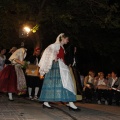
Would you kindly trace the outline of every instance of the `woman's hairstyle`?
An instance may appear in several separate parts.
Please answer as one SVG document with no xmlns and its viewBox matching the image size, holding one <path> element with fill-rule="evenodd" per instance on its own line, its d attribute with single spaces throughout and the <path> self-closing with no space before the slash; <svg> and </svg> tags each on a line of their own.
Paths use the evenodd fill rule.
<svg viewBox="0 0 120 120">
<path fill-rule="evenodd" d="M 2 48 L 0 51 L 0 52 L 4 50 L 6 50 L 6 48 Z"/>
<path fill-rule="evenodd" d="M 63 34 L 59 37 L 59 40 L 61 43 L 62 39 L 63 38 L 67 38 L 68 37 L 65 33 Z"/>
<path fill-rule="evenodd" d="M 93 74 L 91 73 L 95 74 L 96 73 L 92 70 L 90 70 L 88 74 L 89 75 Z"/>
<path fill-rule="evenodd" d="M 110 73 L 113 73 L 117 75 L 118 74 L 116 70 L 114 70 Z"/>
<path fill-rule="evenodd" d="M 104 76 L 104 73 L 102 72 L 100 72 L 99 76 Z"/>
</svg>

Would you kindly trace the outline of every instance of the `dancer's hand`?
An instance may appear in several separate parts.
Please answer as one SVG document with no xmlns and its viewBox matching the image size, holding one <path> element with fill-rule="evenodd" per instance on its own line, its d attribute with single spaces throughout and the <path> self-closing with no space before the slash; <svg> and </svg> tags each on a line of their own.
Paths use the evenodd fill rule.
<svg viewBox="0 0 120 120">
<path fill-rule="evenodd" d="M 22 60 L 21 65 L 24 65 L 25 63 L 25 61 L 23 61 Z"/>
<path fill-rule="evenodd" d="M 40 79 L 44 79 L 44 76 L 40 75 Z"/>
<path fill-rule="evenodd" d="M 15 59 L 15 62 L 20 63 L 18 64 L 24 65 L 25 61 L 21 61 L 17 59 Z"/>
<path fill-rule="evenodd" d="M 112 90 L 112 88 L 108 88 L 108 90 Z"/>
<path fill-rule="evenodd" d="M 73 65 L 69 64 L 69 68 L 70 67 Z"/>
</svg>

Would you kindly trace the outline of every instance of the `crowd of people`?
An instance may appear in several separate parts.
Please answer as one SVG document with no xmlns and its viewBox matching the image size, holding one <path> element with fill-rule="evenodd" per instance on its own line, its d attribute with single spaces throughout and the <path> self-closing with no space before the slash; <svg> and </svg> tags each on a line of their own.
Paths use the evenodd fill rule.
<svg viewBox="0 0 120 120">
<path fill-rule="evenodd" d="M 118 107 L 120 103 L 120 79 L 117 75 L 116 71 L 113 71 L 105 77 L 104 73 L 103 72 L 99 72 L 97 76 L 95 76 L 95 72 L 91 71 L 90 70 L 88 76 L 85 77 L 84 81 L 83 94 L 86 102 L 92 102 L 95 97 L 96 99 L 98 104 L 102 104 L 104 99 L 104 103 L 107 105 L 112 105 L 115 101 L 115 103 Z"/>
<path fill-rule="evenodd" d="M 92 102 L 95 100 L 99 104 L 111 105 L 115 102 L 116 106 L 120 104 L 120 79 L 115 71 L 112 71 L 106 78 L 103 72 L 99 72 L 96 76 L 94 71 L 90 70 L 87 76 L 85 76 L 81 75 L 77 67 L 78 62 L 76 58 L 76 54 L 77 48 L 75 47 L 74 46 L 73 53 L 66 54 L 67 57 L 65 57 L 65 52 L 64 45 L 68 43 L 69 41 L 69 37 L 63 33 L 62 33 L 56 38 L 56 42 L 50 45 L 43 51 L 42 55 L 40 54 L 41 52 L 39 47 L 35 47 L 33 52 L 34 53 L 29 56 L 27 56 L 27 52 L 28 52 L 24 45 L 19 48 L 13 47 L 12 47 L 8 53 L 5 48 L 1 48 L 0 53 L 0 92 L 3 92 L 8 93 L 8 98 L 10 101 L 14 101 L 13 94 L 21 95 L 26 94 L 30 100 L 38 100 L 43 102 L 43 108 L 46 108 L 53 109 L 53 106 L 50 105 L 50 102 L 56 102 L 61 101 L 59 102 L 69 103 L 65 105 L 71 110 L 78 111 L 80 111 L 80 108 L 79 108 L 73 103 L 77 101 L 77 100 L 81 100 L 87 102 Z M 26 64 L 26 60 L 27 62 L 27 66 L 30 64 L 34 65 L 39 67 L 39 75 L 35 76 L 30 75 L 26 74 L 26 68 L 24 68 Z M 29 60 L 29 64 L 28 63 Z"/>
<path fill-rule="evenodd" d="M 39 77 L 40 76 L 28 76 L 25 72 L 25 68 L 23 68 L 25 63 L 25 61 L 29 61 L 30 64 L 38 65 L 38 63 L 40 59 L 40 48 L 38 47 L 35 48 L 32 55 L 28 55 L 27 57 L 27 50 L 24 46 L 20 46 L 20 48 L 14 47 L 13 47 L 7 52 L 8 51 L 4 48 L 1 48 L 0 59 L 0 92 L 3 92 L 8 93 L 9 99 L 11 101 L 13 101 L 14 100 L 12 96 L 13 92 L 14 93 L 18 95 L 21 95 L 26 94 L 26 96 L 29 95 L 29 99 L 34 100 L 38 99 L 38 95 L 40 91 L 42 84 L 43 81 L 41 80 L 40 82 Z"/>
<path fill-rule="evenodd" d="M 79 109 L 74 103 L 76 100 L 76 93 L 73 82 L 72 77 L 70 73 L 69 67 L 65 64 L 65 60 L 64 58 L 65 52 L 64 45 L 68 43 L 69 42 L 69 38 L 63 33 L 62 33 L 56 38 L 56 42 L 48 46 L 44 51 L 41 57 L 40 54 L 40 49 L 39 47 L 35 47 L 33 55 L 26 57 L 27 55 L 27 49 L 23 46 L 19 47 L 21 48 L 15 49 L 12 53 L 11 50 L 6 54 L 6 49 L 1 49 L 0 57 L 1 59 L 0 63 L 1 61 L 0 67 L 1 65 L 0 76 L 0 92 L 3 92 L 8 93 L 8 100 L 13 101 L 14 101 L 13 94 L 22 95 L 28 93 L 29 99 L 32 100 L 38 100 L 42 102 L 43 102 L 43 108 L 53 109 L 49 102 L 58 102 L 58 101 L 67 103 L 69 103 L 65 105 L 71 110 L 76 111 L 80 111 L 80 107 Z M 26 74 L 26 68 L 25 70 L 26 63 L 28 67 L 30 64 L 39 67 L 39 74 L 41 75 L 33 76 Z M 40 80 L 41 78 L 43 79 L 44 77 L 44 80 Z M 30 72 L 34 72 L 33 70 Z M 6 57 L 9 56 L 8 58 Z"/>
</svg>

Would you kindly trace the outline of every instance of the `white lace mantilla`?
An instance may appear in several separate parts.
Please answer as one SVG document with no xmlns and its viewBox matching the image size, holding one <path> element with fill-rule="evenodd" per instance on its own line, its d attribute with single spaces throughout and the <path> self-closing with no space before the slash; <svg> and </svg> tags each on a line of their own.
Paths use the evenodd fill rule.
<svg viewBox="0 0 120 120">
<path fill-rule="evenodd" d="M 51 69 L 53 60 L 55 60 L 59 51 L 60 47 L 60 44 L 59 43 L 56 43 L 49 45 L 45 50 L 43 53 L 43 54 L 40 61 L 38 65 L 40 68 L 39 70 L 40 74 L 41 75 L 45 75 L 43 74 L 49 73 L 47 72 Z"/>
</svg>

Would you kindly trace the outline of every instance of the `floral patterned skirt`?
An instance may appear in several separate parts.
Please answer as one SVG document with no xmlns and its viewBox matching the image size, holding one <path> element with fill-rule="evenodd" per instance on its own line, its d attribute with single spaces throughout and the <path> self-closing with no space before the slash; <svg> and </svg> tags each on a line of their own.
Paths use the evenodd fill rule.
<svg viewBox="0 0 120 120">
<path fill-rule="evenodd" d="M 27 89 L 26 85 L 26 81 L 24 73 L 21 67 L 22 66 L 17 66 L 16 64 L 15 69 L 17 77 L 17 85 L 18 95 L 26 94 L 26 87 Z"/>
</svg>

